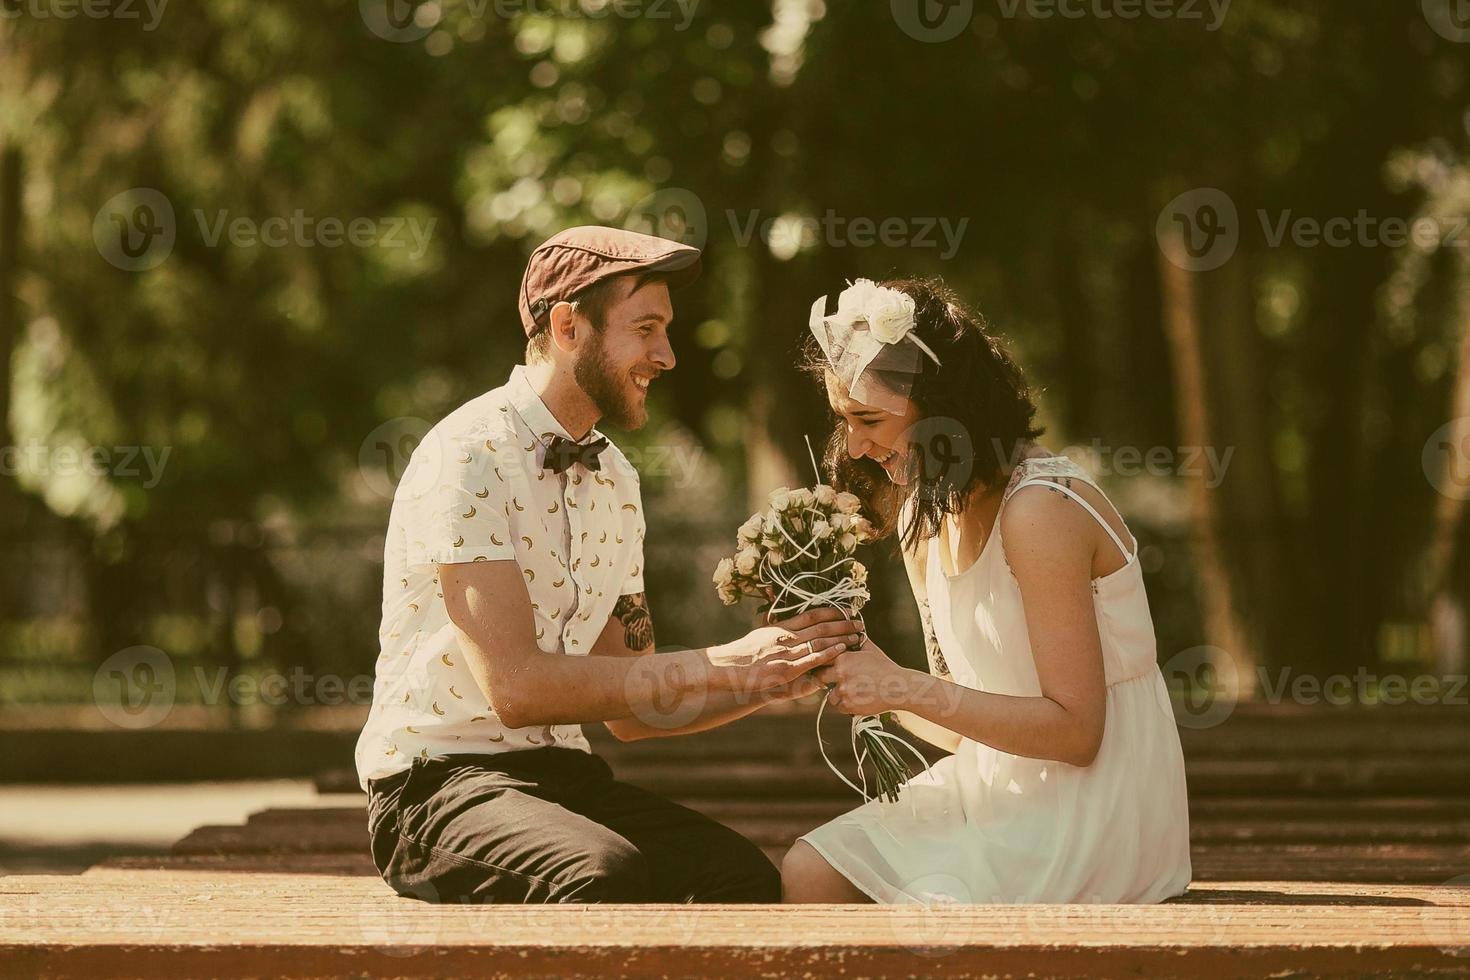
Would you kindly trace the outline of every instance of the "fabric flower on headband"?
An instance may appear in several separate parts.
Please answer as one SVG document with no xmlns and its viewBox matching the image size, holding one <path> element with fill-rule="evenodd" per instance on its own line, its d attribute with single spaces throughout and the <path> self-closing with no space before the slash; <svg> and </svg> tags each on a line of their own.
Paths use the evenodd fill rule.
<svg viewBox="0 0 1470 980">
<path fill-rule="evenodd" d="M 905 414 L 911 383 L 922 368 L 921 351 L 938 367 L 941 363 L 935 352 L 915 334 L 915 305 L 912 297 L 901 291 L 881 286 L 868 279 L 858 279 L 839 294 L 837 312 L 826 314 L 826 295 L 815 301 L 808 324 L 835 375 L 847 386 L 851 398 L 895 414 Z"/>
</svg>

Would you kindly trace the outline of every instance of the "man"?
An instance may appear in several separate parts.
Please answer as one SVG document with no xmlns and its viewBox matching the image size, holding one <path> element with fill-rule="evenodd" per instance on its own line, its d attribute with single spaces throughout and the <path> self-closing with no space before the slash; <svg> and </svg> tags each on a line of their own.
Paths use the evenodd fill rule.
<svg viewBox="0 0 1470 980">
<path fill-rule="evenodd" d="M 752 843 L 701 815 L 617 780 L 585 740 L 580 724 L 601 721 L 621 740 L 706 730 L 816 687 L 804 674 L 856 643 L 858 626 L 828 610 L 756 630 L 733 642 L 704 649 L 656 654 L 642 577 L 644 522 L 637 475 L 621 452 L 593 427 L 603 417 L 629 430 L 643 424 L 648 387 L 676 364 L 669 338 L 672 315 L 669 291 L 698 275 L 700 252 L 678 243 L 609 228 L 583 227 L 562 232 L 539 247 L 527 262 L 519 302 L 528 353 L 504 386 L 473 399 L 440 422 L 421 442 L 396 491 L 385 549 L 384 594 L 374 701 L 355 753 L 360 780 L 368 793 L 373 860 L 397 892 L 435 902 L 779 902 L 779 874 Z"/>
</svg>

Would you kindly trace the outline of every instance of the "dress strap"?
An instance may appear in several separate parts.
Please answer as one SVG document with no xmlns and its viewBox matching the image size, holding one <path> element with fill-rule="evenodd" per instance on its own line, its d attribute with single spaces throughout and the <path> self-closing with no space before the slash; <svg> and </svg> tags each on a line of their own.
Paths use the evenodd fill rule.
<svg viewBox="0 0 1470 980">
<path fill-rule="evenodd" d="M 1069 487 L 1046 478 L 1028 478 L 1014 487 L 1012 493 L 1030 485 L 1045 486 L 1061 492 L 1075 500 L 1081 506 L 1103 527 L 1122 553 L 1127 561 L 1131 563 L 1136 556 L 1136 552 L 1131 553 L 1111 525 L 1085 498 Z"/>
</svg>

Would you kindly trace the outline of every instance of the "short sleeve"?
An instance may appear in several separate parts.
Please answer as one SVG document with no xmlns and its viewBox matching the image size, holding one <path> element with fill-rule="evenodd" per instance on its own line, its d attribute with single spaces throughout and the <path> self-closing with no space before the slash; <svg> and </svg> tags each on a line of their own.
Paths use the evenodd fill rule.
<svg viewBox="0 0 1470 980">
<path fill-rule="evenodd" d="M 435 563 L 454 564 L 495 560 L 512 560 L 516 558 L 509 527 L 505 482 L 496 465 L 494 444 L 489 440 L 453 440 L 431 434 L 417 448 L 396 494 L 396 505 L 406 508 L 407 563 L 416 567 Z"/>
<path fill-rule="evenodd" d="M 646 533 L 646 522 L 638 483 L 635 477 L 631 484 L 632 502 L 636 509 L 626 512 L 629 519 L 625 522 L 631 532 L 627 537 L 629 545 L 625 565 L 629 570 L 620 589 L 620 595 L 627 595 L 645 592 L 644 575 L 644 540 Z"/>
</svg>

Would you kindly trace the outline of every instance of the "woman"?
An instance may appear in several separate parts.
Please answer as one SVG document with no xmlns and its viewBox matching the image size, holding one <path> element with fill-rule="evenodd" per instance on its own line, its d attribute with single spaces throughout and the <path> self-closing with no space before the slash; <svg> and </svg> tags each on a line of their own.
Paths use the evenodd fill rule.
<svg viewBox="0 0 1470 980">
<path fill-rule="evenodd" d="M 871 639 L 814 676 L 829 687 L 829 705 L 851 715 L 893 711 L 911 732 L 953 753 L 907 783 L 898 802 L 871 801 L 801 837 L 782 866 L 786 902 L 1154 903 L 1182 893 L 1191 879 L 1185 769 L 1167 691 L 1156 663 L 1155 638 L 1133 537 L 1100 489 L 1076 464 L 1036 446 L 1035 410 L 1021 373 L 973 314 L 941 282 L 905 280 L 876 285 L 861 279 L 840 296 L 836 314 L 827 315 L 824 296 L 813 309 L 807 366 L 822 378 L 839 422 L 827 454 L 838 487 L 858 494 L 882 531 L 898 535 L 925 632 L 930 673 L 899 668 Z"/>
</svg>

